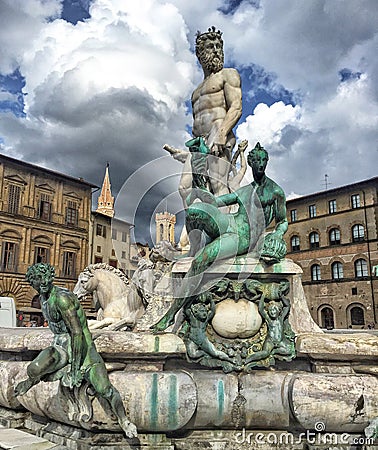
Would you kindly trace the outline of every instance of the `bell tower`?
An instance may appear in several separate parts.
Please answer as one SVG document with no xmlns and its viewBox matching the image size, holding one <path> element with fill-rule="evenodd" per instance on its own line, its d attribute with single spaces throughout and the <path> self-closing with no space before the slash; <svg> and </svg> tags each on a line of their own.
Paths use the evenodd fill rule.
<svg viewBox="0 0 378 450">
<path fill-rule="evenodd" d="M 109 175 L 109 163 L 107 163 L 106 168 L 105 174 L 102 186 L 101 192 L 98 199 L 98 206 L 96 212 L 101 213 L 110 217 L 114 217 L 114 198 L 111 192 L 111 187 Z"/>
</svg>

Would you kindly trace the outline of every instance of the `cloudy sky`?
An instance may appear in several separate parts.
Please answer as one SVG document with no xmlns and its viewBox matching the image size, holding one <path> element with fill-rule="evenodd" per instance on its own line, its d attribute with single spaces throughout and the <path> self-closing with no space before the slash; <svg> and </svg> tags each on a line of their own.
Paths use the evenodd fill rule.
<svg viewBox="0 0 378 450">
<path fill-rule="evenodd" d="M 301 195 L 323 190 L 326 173 L 331 188 L 376 176 L 378 157 L 378 75 L 376 54 L 378 46 L 378 10 L 376 0 L 197 0 L 0 0 L 0 152 L 7 155 L 101 184 L 106 162 L 110 163 L 110 174 L 114 193 L 121 192 L 118 204 L 129 204 L 129 219 L 143 227 L 133 215 L 136 209 L 144 221 L 167 204 L 170 211 L 177 212 L 181 206 L 176 191 L 181 166 L 164 153 L 162 146 L 166 143 L 181 147 L 190 135 L 192 119 L 189 99 L 193 90 L 202 79 L 202 72 L 193 52 L 194 37 L 197 30 L 205 31 L 212 24 L 222 30 L 225 46 L 225 66 L 238 68 L 243 86 L 243 115 L 236 129 L 238 139 L 247 139 L 253 147 L 258 140 L 270 153 L 268 172 L 284 189 L 288 196 L 294 193 Z M 148 238 L 142 230 L 139 239 Z"/>
</svg>

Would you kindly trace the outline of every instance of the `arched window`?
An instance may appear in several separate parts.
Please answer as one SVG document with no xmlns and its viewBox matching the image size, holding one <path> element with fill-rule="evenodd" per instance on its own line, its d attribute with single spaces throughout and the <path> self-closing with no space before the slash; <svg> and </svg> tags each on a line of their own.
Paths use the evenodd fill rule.
<svg viewBox="0 0 378 450">
<path fill-rule="evenodd" d="M 300 242 L 299 237 L 295 235 L 291 239 L 291 251 L 299 251 L 300 249 Z"/>
<path fill-rule="evenodd" d="M 334 327 L 334 315 L 333 310 L 329 307 L 323 307 L 321 311 L 321 327 L 324 328 L 329 329 L 333 329 Z"/>
<path fill-rule="evenodd" d="M 174 240 L 171 238 L 173 238 L 172 233 L 173 229 L 172 231 L 172 224 L 169 224 L 168 229 L 168 240 L 170 241 Z"/>
<path fill-rule="evenodd" d="M 162 224 L 160 224 L 160 240 L 164 240 L 164 225 Z"/>
<path fill-rule="evenodd" d="M 311 249 L 320 247 L 319 246 L 319 234 L 316 232 L 311 232 L 309 236 L 310 247 Z"/>
<path fill-rule="evenodd" d="M 350 310 L 350 314 L 351 324 L 354 325 L 365 325 L 364 311 L 362 307 L 357 306 L 353 306 Z"/>
<path fill-rule="evenodd" d="M 361 259 L 356 260 L 354 264 L 355 270 L 355 276 L 358 277 L 367 277 L 368 275 L 368 269 L 366 260 L 361 258 Z"/>
<path fill-rule="evenodd" d="M 315 264 L 311 266 L 311 277 L 312 281 L 317 281 L 321 280 L 321 275 L 320 266 L 319 264 Z"/>
<path fill-rule="evenodd" d="M 329 239 L 330 245 L 339 245 L 340 243 L 340 230 L 337 228 L 332 228 L 329 233 Z"/>
<path fill-rule="evenodd" d="M 338 262 L 334 262 L 331 267 L 332 269 L 332 278 L 335 279 L 342 279 L 343 277 L 343 267 L 342 263 Z"/>
<path fill-rule="evenodd" d="M 359 224 L 352 226 L 352 238 L 353 242 L 359 242 L 364 240 L 364 229 L 363 225 Z"/>
</svg>

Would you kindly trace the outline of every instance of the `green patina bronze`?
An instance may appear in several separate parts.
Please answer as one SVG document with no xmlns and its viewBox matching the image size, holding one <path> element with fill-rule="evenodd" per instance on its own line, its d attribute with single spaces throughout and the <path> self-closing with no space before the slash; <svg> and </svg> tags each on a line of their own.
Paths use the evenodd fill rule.
<svg viewBox="0 0 378 450">
<path fill-rule="evenodd" d="M 269 288 L 264 290 L 264 285 L 257 287 L 257 291 L 261 291 L 258 306 L 259 313 L 265 321 L 267 328 L 267 332 L 261 350 L 255 351 L 246 358 L 245 363 L 245 370 L 247 371 L 258 364 L 258 362 L 268 358 L 278 357 L 279 359 L 288 360 L 292 359 L 295 355 L 294 333 L 292 331 L 288 319 L 290 308 L 290 303 L 286 296 L 289 290 L 289 283 L 281 282 L 275 290 L 277 295 L 269 295 L 270 287 L 275 284 L 265 284 Z M 268 298 L 268 303 L 264 302 Z"/>
<path fill-rule="evenodd" d="M 290 303 L 287 297 L 290 284 L 288 280 L 276 281 L 261 281 L 250 278 L 242 282 L 235 280 L 228 280 L 224 278 L 205 292 L 192 298 L 188 306 L 183 309 L 183 323 L 179 333 L 186 344 L 188 360 L 208 367 L 221 368 L 224 372 L 239 371 L 249 372 L 255 367 L 268 367 L 275 364 L 276 360 L 289 361 L 295 357 L 294 333 L 291 329 L 288 319 L 290 308 Z M 217 310 L 218 306 L 222 306 L 223 302 L 237 309 L 240 302 L 255 304 L 263 324 L 257 329 L 250 332 L 248 336 L 243 336 L 243 329 L 239 329 L 242 335 L 233 338 L 221 336 L 215 326 L 213 320 L 216 313 L 222 315 L 222 309 Z"/>
<path fill-rule="evenodd" d="M 252 169 L 254 179 L 252 183 L 233 192 L 216 197 L 204 188 L 201 177 L 193 177 L 193 188 L 187 200 L 189 206 L 186 212 L 186 227 L 189 234 L 191 253 L 194 257 L 189 270 L 184 278 L 182 294 L 178 296 L 165 315 L 153 328 L 155 332 L 164 330 L 174 323 L 175 316 L 179 310 L 187 305 L 198 291 L 202 280 L 201 276 L 215 261 L 246 254 L 257 249 L 266 228 L 274 221 L 275 229 L 264 237 L 263 244 L 260 253 L 261 259 L 268 263 L 274 263 L 280 261 L 286 254 L 286 244 L 282 238 L 288 227 L 286 216 L 286 201 L 284 192 L 275 182 L 266 176 L 265 171 L 269 157 L 267 151 L 258 143 L 248 156 L 248 163 Z M 187 143 L 192 154 L 197 153 L 197 157 L 192 159 L 192 174 L 203 174 L 204 163 L 209 152 L 202 137 L 198 137 Z M 237 205 L 238 209 L 235 213 L 223 213 L 219 207 Z M 207 242 L 204 247 L 200 248 L 201 236 L 202 232 L 206 234 Z M 198 198 L 200 202 L 193 202 Z"/>
<path fill-rule="evenodd" d="M 28 378 L 18 384 L 15 388 L 16 395 L 23 395 L 32 387 L 42 381 L 52 381 L 59 380 L 63 389 L 76 390 L 86 383 L 91 387 L 94 394 L 106 400 L 127 437 L 136 437 L 136 426 L 128 420 L 119 392 L 110 382 L 103 359 L 97 351 L 87 324 L 85 313 L 76 295 L 68 290 L 53 285 L 55 273 L 54 269 L 50 264 L 38 263 L 28 269 L 26 279 L 40 295 L 41 307 L 44 316 L 47 320 L 54 337 L 52 345 L 43 350 L 27 367 Z"/>
</svg>

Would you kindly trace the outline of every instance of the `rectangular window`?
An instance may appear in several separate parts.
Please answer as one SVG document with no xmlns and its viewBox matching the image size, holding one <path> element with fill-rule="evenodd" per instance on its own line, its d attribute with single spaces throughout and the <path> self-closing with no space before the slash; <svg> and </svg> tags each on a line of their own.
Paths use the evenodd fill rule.
<svg viewBox="0 0 378 450">
<path fill-rule="evenodd" d="M 316 217 L 316 205 L 310 205 L 309 208 L 309 212 L 310 218 L 312 218 Z"/>
<path fill-rule="evenodd" d="M 294 251 L 299 251 L 300 249 L 300 240 L 298 236 L 293 236 L 291 239 L 291 249 L 294 253 Z"/>
<path fill-rule="evenodd" d="M 126 259 L 126 251 L 122 251 L 122 257 L 121 255 L 122 259 Z"/>
<path fill-rule="evenodd" d="M 127 233 L 128 232 L 124 231 L 122 233 L 122 242 L 127 242 Z"/>
<path fill-rule="evenodd" d="M 101 246 L 97 246 L 97 253 L 101 253 Z"/>
<path fill-rule="evenodd" d="M 340 245 L 341 241 L 340 234 L 340 230 L 336 228 L 332 228 L 329 234 L 330 240 L 330 245 Z"/>
<path fill-rule="evenodd" d="M 97 224 L 96 227 L 96 234 L 97 236 L 101 236 L 105 238 L 106 238 L 106 227 L 105 225 Z"/>
<path fill-rule="evenodd" d="M 116 255 L 116 254 L 114 249 L 111 250 L 111 254 L 114 258 Z"/>
<path fill-rule="evenodd" d="M 352 295 L 357 295 L 357 287 L 352 287 Z"/>
<path fill-rule="evenodd" d="M 312 232 L 310 235 L 310 249 L 320 248 L 319 247 L 319 234 L 316 232 Z"/>
<path fill-rule="evenodd" d="M 112 238 L 113 240 L 117 240 L 117 230 L 116 228 L 112 228 Z"/>
<path fill-rule="evenodd" d="M 344 277 L 343 272 L 343 265 L 339 262 L 335 262 L 337 263 L 333 263 L 331 267 L 332 271 L 332 278 L 335 279 L 341 279 Z"/>
<path fill-rule="evenodd" d="M 364 228 L 361 224 L 357 224 L 352 227 L 352 238 L 353 242 L 359 242 L 364 241 Z"/>
<path fill-rule="evenodd" d="M 5 272 L 16 272 L 17 270 L 17 252 L 18 246 L 16 243 L 10 242 L 3 242 L 2 249 L 1 266 L 1 270 Z"/>
<path fill-rule="evenodd" d="M 76 267 L 76 254 L 73 252 L 69 251 L 65 251 L 64 253 L 63 251 L 63 261 L 62 272 L 62 276 L 65 277 L 75 278 L 76 274 L 75 275 Z"/>
<path fill-rule="evenodd" d="M 329 202 L 329 213 L 332 214 L 336 213 L 337 209 L 336 200 L 332 200 L 330 201 Z"/>
<path fill-rule="evenodd" d="M 355 276 L 359 278 L 362 277 L 368 277 L 368 269 L 366 260 L 362 259 L 358 259 L 355 263 Z"/>
<path fill-rule="evenodd" d="M 291 221 L 292 222 L 298 221 L 297 220 L 297 211 L 298 210 L 294 209 L 290 211 Z"/>
<path fill-rule="evenodd" d="M 320 281 L 321 279 L 321 272 L 320 267 L 318 264 L 314 264 L 311 268 L 311 275 L 312 281 Z"/>
<path fill-rule="evenodd" d="M 49 248 L 36 246 L 35 248 L 34 263 L 49 263 Z"/>
<path fill-rule="evenodd" d="M 100 263 L 102 263 L 103 259 L 102 257 L 96 256 L 95 257 L 95 264 Z"/>
<path fill-rule="evenodd" d="M 14 214 L 19 214 L 21 190 L 20 186 L 10 184 L 8 187 L 8 212 Z"/>
<path fill-rule="evenodd" d="M 117 261 L 115 260 L 109 259 L 109 265 L 113 267 L 117 268 Z"/>
<path fill-rule="evenodd" d="M 78 213 L 77 204 L 74 202 L 69 201 L 66 210 L 65 224 L 69 226 L 77 227 L 78 223 Z"/>
<path fill-rule="evenodd" d="M 41 195 L 38 208 L 38 218 L 39 218 L 43 220 L 50 221 L 51 219 L 51 201 L 48 195 L 44 194 L 41 194 Z"/>
<path fill-rule="evenodd" d="M 359 194 L 355 194 L 351 196 L 351 204 L 353 209 L 359 208 L 361 206 L 360 203 L 360 196 Z"/>
</svg>

